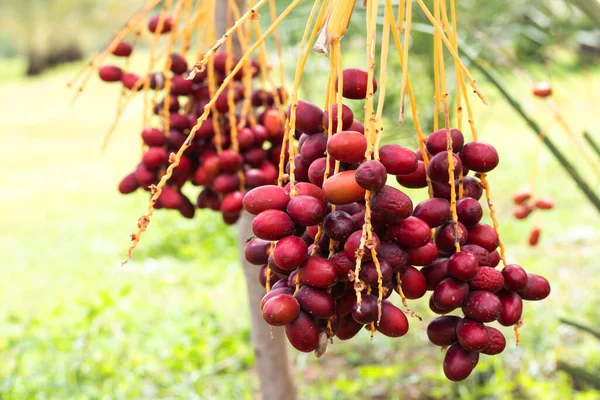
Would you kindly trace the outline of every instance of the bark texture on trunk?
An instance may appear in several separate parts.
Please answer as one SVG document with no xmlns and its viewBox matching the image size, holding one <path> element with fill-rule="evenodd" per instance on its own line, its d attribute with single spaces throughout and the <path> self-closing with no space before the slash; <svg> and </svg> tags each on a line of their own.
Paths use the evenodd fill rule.
<svg viewBox="0 0 600 400">
<path fill-rule="evenodd" d="M 256 362 L 256 367 L 260 381 L 263 400 L 293 400 L 297 398 L 293 367 L 290 358 L 287 341 L 283 327 L 271 328 L 264 321 L 260 307 L 260 303 L 265 291 L 258 279 L 259 267 L 246 262 L 244 255 L 244 246 L 247 239 L 252 236 L 251 224 L 253 216 L 244 212 L 238 223 L 238 241 L 240 248 L 241 260 L 246 280 L 251 320 L 251 336 Z"/>
<path fill-rule="evenodd" d="M 275 328 L 271 329 L 262 317 L 260 303 L 265 293 L 265 289 L 261 285 L 258 278 L 260 267 L 247 262 L 244 255 L 244 250 L 247 239 L 253 236 L 251 227 L 252 221 L 252 215 L 244 212 L 237 225 L 239 251 L 246 282 L 251 324 L 251 339 L 256 361 L 256 369 L 260 380 L 261 396 L 263 400 L 297 400 L 297 392 L 293 368 L 289 353 L 289 347 L 285 335 L 284 328 Z M 221 37 L 227 30 L 227 1 L 219 1 L 217 7 L 215 18 L 216 22 L 217 38 Z M 238 40 L 234 40 L 234 51 L 236 56 L 241 58 L 242 55 Z M 238 7 L 245 11 L 244 0 L 236 0 Z"/>
</svg>

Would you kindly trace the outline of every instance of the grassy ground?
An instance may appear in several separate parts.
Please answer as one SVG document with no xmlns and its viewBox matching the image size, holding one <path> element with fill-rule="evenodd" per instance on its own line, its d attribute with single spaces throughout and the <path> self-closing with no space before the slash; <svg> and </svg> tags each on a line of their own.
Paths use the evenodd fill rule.
<svg viewBox="0 0 600 400">
<path fill-rule="evenodd" d="M 252 397 L 258 387 L 252 366 L 243 278 L 238 265 L 234 230 L 223 226 L 218 215 L 205 213 L 190 222 L 168 213 L 158 211 L 132 262 L 123 268 L 118 265 L 137 217 L 144 211 L 145 195 L 119 196 L 115 187 L 121 176 L 134 167 L 138 156 L 139 109 L 131 107 L 105 154 L 99 150 L 110 121 L 117 91 L 93 83 L 75 107 L 68 107 L 70 93 L 63 86 L 74 71 L 68 68 L 34 80 L 15 79 L 17 62 L 0 66 L 1 147 L 5 166 L 0 202 L 2 209 L 0 315 L 0 399 L 169 398 L 235 399 Z M 428 344 L 423 331 L 431 314 L 420 301 L 414 306 L 427 320 L 423 322 L 412 321 L 414 327 L 405 338 L 397 340 L 378 338 L 371 342 L 365 334 L 349 343 L 335 343 L 329 356 L 317 361 L 309 354 L 295 357 L 303 399 L 381 398 L 598 398 L 600 392 L 573 390 L 573 383 L 554 367 L 559 357 L 577 365 L 600 366 L 596 341 L 558 323 L 561 316 L 597 326 L 600 314 L 596 305 L 599 299 L 600 217 L 550 156 L 540 148 L 535 138 L 485 84 L 493 108 L 478 107 L 480 137 L 498 146 L 503 163 L 490 178 L 509 260 L 550 278 L 554 289 L 547 302 L 527 304 L 521 345 L 516 347 L 508 329 L 509 348 L 501 357 L 483 357 L 477 375 L 459 386 L 441 379 L 441 353 Z M 590 86 L 600 73 L 597 69 L 586 75 L 564 75 L 556 77 L 561 107 L 577 132 L 598 125 L 597 101 Z M 518 222 L 511 218 L 510 194 L 529 183 L 529 169 L 537 162 L 537 193 L 555 197 L 556 210 L 538 215 L 536 221 Z M 558 143 L 580 166 L 584 163 L 549 115 L 529 100 L 527 87 L 511 82 Z M 534 222 L 543 227 L 542 245 L 532 249 L 525 245 L 528 232 Z M 594 188 L 600 182 L 590 174 Z"/>
</svg>

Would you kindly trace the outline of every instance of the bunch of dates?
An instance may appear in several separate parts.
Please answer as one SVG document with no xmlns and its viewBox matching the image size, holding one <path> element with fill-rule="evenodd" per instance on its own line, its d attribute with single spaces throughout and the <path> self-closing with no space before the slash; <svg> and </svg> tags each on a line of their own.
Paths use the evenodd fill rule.
<svg viewBox="0 0 600 400">
<path fill-rule="evenodd" d="M 377 157 L 364 158 L 369 144 L 362 124 L 354 119 L 351 109 L 344 105 L 342 112 L 342 131 L 328 138 L 329 120 L 338 125 L 337 105 L 332 106 L 333 117 L 314 104 L 300 100 L 296 109 L 299 152 L 294 158 L 294 183 L 285 186 L 267 185 L 250 190 L 243 199 L 244 209 L 254 215 L 252 229 L 255 236 L 246 245 L 246 259 L 261 267 L 259 278 L 268 291 L 261 304 L 264 320 L 272 326 L 284 326 L 290 344 L 303 353 L 317 350 L 323 337 L 349 340 L 365 328 L 390 337 L 400 337 L 407 333 L 409 325 L 405 312 L 388 300 L 395 291 L 410 300 L 422 298 L 429 292 L 429 309 L 440 316 L 428 324 L 427 333 L 432 344 L 446 348 L 443 369 L 449 380 L 458 381 L 467 378 L 476 366 L 481 354 L 494 355 L 504 351 L 506 339 L 499 329 L 485 324 L 496 322 L 507 327 L 520 324 L 524 300 L 542 300 L 551 293 L 548 281 L 513 264 L 500 267 L 499 238 L 495 228 L 482 222 L 483 210 L 479 201 L 484 191 L 480 180 L 470 174 L 487 174 L 499 165 L 499 155 L 492 145 L 479 141 L 466 142 L 458 129 L 451 129 L 455 193 L 462 193 L 456 204 L 457 222 L 452 219 L 447 133 L 445 129 L 430 133 L 425 144 L 428 165 L 426 169 L 422 153 L 396 144 L 383 145 Z M 366 99 L 367 71 L 347 68 L 343 73 L 343 98 L 354 100 Z M 429 179 L 434 197 L 416 204 L 398 186 L 414 189 L 428 187 Z M 332 175 L 324 179 L 326 168 Z"/>
<path fill-rule="evenodd" d="M 549 210 L 553 209 L 555 203 L 553 198 L 549 196 L 536 197 L 530 188 L 521 188 L 513 194 L 513 201 L 515 205 L 513 213 L 515 218 L 520 220 L 527 219 L 535 210 Z M 530 232 L 528 242 L 530 246 L 536 246 L 539 242 L 542 231 L 539 226 L 534 226 Z"/>
<path fill-rule="evenodd" d="M 283 96 L 282 88 L 270 93 L 260 88 L 247 93 L 243 84 L 245 67 L 234 76 L 234 83 L 219 95 L 211 111 L 211 116 L 202 124 L 161 194 L 155 208 L 178 210 L 185 218 L 193 218 L 196 208 L 220 211 L 225 222 L 231 225 L 237 221 L 242 210 L 243 190 L 275 183 L 277 179 L 279 161 L 284 133 L 284 115 L 275 108 L 275 96 Z M 211 98 L 208 70 L 198 74 L 191 80 L 186 79 L 190 71 L 187 60 L 182 54 L 174 53 L 170 55 L 170 68 L 166 77 L 164 72 L 155 72 L 146 77 L 149 81 L 149 87 L 161 97 L 153 109 L 155 124 L 144 128 L 141 135 L 145 148 L 140 164 L 119 183 L 119 191 L 123 194 L 133 193 L 140 188 L 149 192 L 160 181 L 170 163 L 173 152 L 177 152 L 184 143 L 188 135 Z M 105 82 L 120 82 L 127 90 L 142 90 L 145 83 L 143 77 L 132 72 L 126 72 L 116 65 L 105 65 L 99 69 L 100 78 Z M 238 60 L 224 53 L 217 53 L 210 62 L 214 65 L 215 84 L 220 85 L 226 77 L 228 69 L 236 65 Z M 240 123 L 239 107 L 247 99 L 247 95 L 251 96 L 252 112 L 257 114 L 257 123 L 251 125 L 247 117 Z M 194 203 L 181 190 L 188 181 L 193 185 L 203 187 Z M 134 49 L 131 45 L 123 40 L 113 51 L 113 55 L 119 57 L 129 57 Z M 237 150 L 233 145 L 232 128 L 229 116 L 231 99 L 236 110 L 236 132 Z M 158 29 L 158 16 L 153 16 L 148 23 L 148 30 L 153 33 Z M 253 79 L 260 72 L 260 65 L 253 59 L 250 66 Z M 160 32 L 167 33 L 171 30 L 171 18 L 167 17 Z M 168 132 L 163 128 L 168 117 Z M 166 92 L 167 80 L 170 91 Z"/>
</svg>

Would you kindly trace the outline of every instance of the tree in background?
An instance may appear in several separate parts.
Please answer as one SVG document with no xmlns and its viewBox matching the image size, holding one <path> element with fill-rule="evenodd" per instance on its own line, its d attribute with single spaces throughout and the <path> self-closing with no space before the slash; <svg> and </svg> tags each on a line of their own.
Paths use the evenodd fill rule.
<svg viewBox="0 0 600 400">
<path fill-rule="evenodd" d="M 82 59 L 88 49 L 101 45 L 98 38 L 104 37 L 103 33 L 116 28 L 122 21 L 121 15 L 129 15 L 135 5 L 130 2 L 87 0 L 5 0 L 0 3 L 0 24 L 2 28 L 2 34 L 6 35 L 4 42 L 0 41 L 0 52 L 13 52 L 27 59 L 26 75 L 37 75 L 54 66 Z"/>
</svg>

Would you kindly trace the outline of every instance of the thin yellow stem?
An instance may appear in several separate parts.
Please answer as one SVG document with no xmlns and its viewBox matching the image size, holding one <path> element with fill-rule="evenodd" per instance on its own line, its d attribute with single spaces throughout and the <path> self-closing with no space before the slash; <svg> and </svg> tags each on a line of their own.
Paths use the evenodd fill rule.
<svg viewBox="0 0 600 400">
<path fill-rule="evenodd" d="M 295 8 L 302 0 L 293 0 L 290 4 L 278 18 L 265 32 L 252 47 L 247 50 L 243 57 L 236 65 L 232 71 L 225 79 L 214 95 L 206 106 L 203 113 L 198 119 L 196 124 L 191 130 L 184 143 L 176 154 L 172 154 L 169 166 L 158 184 L 154 189 L 154 193 L 148 206 L 146 213 L 138 219 L 137 232 L 131 234 L 131 243 L 122 264 L 126 263 L 130 260 L 132 252 L 139 242 L 141 236 L 148 226 L 153 213 L 156 202 L 161 194 L 163 189 L 172 175 L 175 168 L 179 165 L 180 159 L 183 154 L 192 143 L 197 131 L 208 117 L 212 108 L 215 104 L 218 97 L 228 86 L 234 77 L 242 67 L 244 63 L 253 53 Z"/>
<path fill-rule="evenodd" d="M 208 60 L 230 37 L 234 33 L 243 26 L 246 21 L 250 19 L 256 19 L 258 15 L 258 10 L 269 0 L 260 0 L 259 2 L 239 19 L 236 22 L 217 42 L 216 44 L 209 49 L 203 57 L 202 60 L 196 63 L 189 75 L 188 79 L 193 79 L 197 73 L 203 72 L 208 62 Z M 292 2 L 291 4 L 296 4 L 296 2 Z"/>
<path fill-rule="evenodd" d="M 400 115 L 399 120 L 401 124 L 404 117 L 404 111 L 405 95 L 408 82 L 408 72 L 409 50 L 409 42 L 411 33 L 412 25 L 412 0 L 406 1 L 406 26 L 404 34 L 404 54 L 402 64 L 402 79 L 401 84 L 400 107 Z M 400 25 L 403 21 L 399 21 Z"/>
<path fill-rule="evenodd" d="M 474 91 L 485 105 L 488 104 L 487 100 L 477 87 L 474 79 L 462 62 L 457 52 L 453 49 L 451 44 L 449 40 L 444 33 L 443 29 L 439 23 L 435 19 L 422 0 L 416 0 L 423 11 L 434 27 L 435 31 L 439 32 L 444 43 L 447 46 L 448 50 L 457 63 L 459 64 L 461 69 L 469 81 L 471 86 Z"/>
</svg>

